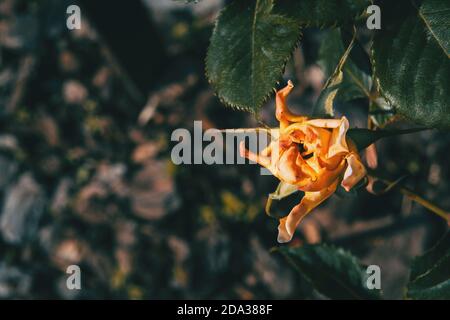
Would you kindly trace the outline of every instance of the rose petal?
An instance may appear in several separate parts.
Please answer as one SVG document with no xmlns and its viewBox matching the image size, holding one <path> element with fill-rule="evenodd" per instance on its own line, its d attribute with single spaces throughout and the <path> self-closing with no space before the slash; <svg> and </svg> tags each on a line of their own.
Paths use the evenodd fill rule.
<svg viewBox="0 0 450 320">
<path fill-rule="evenodd" d="M 334 193 L 337 187 L 339 180 L 336 180 L 333 184 L 326 188 L 320 191 L 316 192 L 306 192 L 300 203 L 293 208 L 289 214 L 289 215 L 279 220 L 278 235 L 278 243 L 284 243 L 290 241 L 292 238 L 296 228 L 303 218 L 312 210 L 329 197 Z"/>
<path fill-rule="evenodd" d="M 344 174 L 343 180 L 341 184 L 342 186 L 347 192 L 363 178 L 366 174 L 366 170 L 359 158 L 359 156 L 352 153 L 346 158 L 347 164 L 348 162 L 347 168 Z"/>
<path fill-rule="evenodd" d="M 303 122 L 307 120 L 307 117 L 295 115 L 289 110 L 285 102 L 285 99 L 292 89 L 294 87 L 291 81 L 289 80 L 287 85 L 276 93 L 276 117 L 280 124 L 280 128 L 283 129 L 288 126 L 290 122 Z"/>
<path fill-rule="evenodd" d="M 316 127 L 325 128 L 331 128 L 331 129 L 339 127 L 341 124 L 342 119 L 314 119 L 306 121 L 306 124 L 311 125 Z"/>
<path fill-rule="evenodd" d="M 328 152 L 328 157 L 330 158 L 340 153 L 349 152 L 349 150 L 346 139 L 346 134 L 349 127 L 349 123 L 346 117 L 342 117 L 340 121 L 341 121 L 340 126 L 334 129 L 333 128 L 332 136 L 331 134 L 330 144 Z"/>
</svg>

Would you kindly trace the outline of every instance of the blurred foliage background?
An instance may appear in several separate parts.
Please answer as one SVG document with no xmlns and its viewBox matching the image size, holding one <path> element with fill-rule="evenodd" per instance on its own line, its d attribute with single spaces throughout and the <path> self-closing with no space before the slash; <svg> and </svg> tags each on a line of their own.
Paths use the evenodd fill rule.
<svg viewBox="0 0 450 320">
<path fill-rule="evenodd" d="M 295 273 L 282 257 L 268 251 L 276 244 L 277 222 L 264 214 L 266 195 L 274 191 L 278 182 L 274 177 L 260 175 L 257 165 L 175 165 L 170 162 L 171 134 L 175 128 L 192 129 L 194 120 L 203 120 L 203 129 L 250 127 L 259 125 L 253 115 L 225 107 L 214 94 L 204 75 L 204 60 L 214 20 L 224 1 L 210 0 L 189 4 L 167 0 L 112 1 L 0 0 L 0 298 L 102 299 L 223 298 L 251 299 L 262 298 L 323 298 Z M 402 298 L 410 261 L 439 239 L 447 227 L 445 222 L 394 190 L 378 197 L 362 191 L 357 196 L 333 197 L 313 212 L 302 224 L 290 246 L 306 243 L 326 242 L 348 249 L 366 264 L 378 264 L 382 271 L 382 288 L 386 298 Z M 446 132 L 434 130 L 384 140 L 377 143 L 379 167 L 394 179 L 405 175 L 404 184 L 444 208 L 450 208 L 448 162 L 450 135 Z M 318 63 L 320 49 L 328 34 L 324 30 L 309 28 L 304 31 L 301 43 L 286 68 L 285 79 L 292 79 L 296 86 L 289 99 L 292 109 L 308 114 L 326 79 Z M 354 126 L 367 126 L 368 103 L 364 98 L 338 105 L 338 112 L 346 114 Z M 65 269 L 72 264 L 80 265 L 82 272 L 82 290 L 67 291 Z M 81 6 L 82 29 L 70 31 L 66 28 L 66 7 L 74 2 Z M 273 100 L 268 100 L 260 114 L 261 121 L 275 126 Z"/>
</svg>

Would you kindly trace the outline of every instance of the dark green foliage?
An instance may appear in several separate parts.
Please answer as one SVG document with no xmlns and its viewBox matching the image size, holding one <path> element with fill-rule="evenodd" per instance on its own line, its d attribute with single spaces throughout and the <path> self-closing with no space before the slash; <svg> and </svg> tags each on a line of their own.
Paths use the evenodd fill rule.
<svg viewBox="0 0 450 320">
<path fill-rule="evenodd" d="M 426 25 L 430 36 L 432 36 L 438 43 L 447 55 L 449 58 L 450 56 L 450 2 L 447 0 L 427 0 L 422 3 L 420 9 L 419 14 L 422 19 Z"/>
<path fill-rule="evenodd" d="M 301 194 L 297 187 L 283 182 L 280 182 L 275 192 L 269 194 L 265 209 L 267 215 L 274 218 L 278 219 L 288 215 L 293 206 L 299 203 L 301 199 Z"/>
<path fill-rule="evenodd" d="M 439 21 L 443 20 L 450 21 L 450 13 L 448 1 L 424 1 L 422 5 L 421 14 L 407 2 L 402 2 L 400 7 L 387 6 L 381 10 L 389 13 L 383 21 L 382 29 L 376 33 L 373 45 L 373 55 L 375 75 L 378 79 L 381 91 L 393 106 L 402 114 L 413 121 L 429 126 L 450 128 L 450 90 L 448 90 L 450 81 L 450 63 L 447 46 L 448 40 L 448 28 L 444 31 L 446 25 L 437 27 Z M 423 9 L 428 17 L 439 14 L 439 20 L 432 20 L 428 24 L 426 17 L 424 20 Z M 398 10 L 398 15 L 393 14 L 394 10 Z M 447 3 L 443 9 L 443 3 Z"/>
<path fill-rule="evenodd" d="M 371 290 L 366 287 L 366 274 L 356 258 L 346 251 L 323 244 L 319 245 L 307 245 L 297 248 L 282 247 L 275 250 L 280 252 L 293 266 L 303 276 L 310 281 L 314 288 L 322 294 L 332 299 L 380 299 L 380 293 L 378 289 Z"/>
<path fill-rule="evenodd" d="M 366 98 L 370 95 L 371 85 L 371 77 L 367 74 L 359 69 L 356 64 L 352 61 L 350 52 L 350 59 L 345 64 L 343 68 L 343 81 L 340 86 L 339 91 L 336 97 L 336 100 L 347 101 L 362 97 Z M 343 43 L 340 30 L 338 29 L 328 31 L 323 40 L 322 43 L 319 54 L 319 64 L 327 77 L 331 76 L 339 62 L 340 57 L 344 54 L 345 49 Z M 363 49 L 355 44 L 351 52 L 361 52 Z"/>
<path fill-rule="evenodd" d="M 289 58 L 300 36 L 300 28 L 296 21 L 274 13 L 272 0 L 256 0 L 254 1 L 236 1 L 223 9 L 218 18 L 211 39 L 206 61 L 206 67 L 208 78 L 215 88 L 220 99 L 225 103 L 233 107 L 250 111 L 256 111 L 268 96 L 281 76 L 286 62 Z"/>
<path fill-rule="evenodd" d="M 295 19 L 304 26 L 328 27 L 351 22 L 355 18 L 362 15 L 364 11 L 371 2 L 367 0 L 344 0 L 340 1 L 318 0 L 307 0 L 299 1 L 279 0 L 276 6 L 285 14 Z"/>
<path fill-rule="evenodd" d="M 450 299 L 450 233 L 447 233 L 436 246 L 422 256 L 416 258 L 413 262 L 411 268 L 411 272 L 406 294 L 406 298 L 417 299 Z"/>
<path fill-rule="evenodd" d="M 423 128 L 412 129 L 398 130 L 372 130 L 360 128 L 353 128 L 348 131 L 347 136 L 349 138 L 354 142 L 358 150 L 362 150 L 366 148 L 378 140 L 386 137 L 390 137 L 398 135 L 407 134 L 418 132 L 424 130 Z"/>
</svg>

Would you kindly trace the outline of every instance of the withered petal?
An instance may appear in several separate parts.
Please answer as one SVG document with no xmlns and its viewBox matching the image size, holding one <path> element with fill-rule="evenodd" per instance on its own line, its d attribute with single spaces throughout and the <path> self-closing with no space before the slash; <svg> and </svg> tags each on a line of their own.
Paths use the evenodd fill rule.
<svg viewBox="0 0 450 320">
<path fill-rule="evenodd" d="M 347 192 L 354 186 L 364 177 L 366 176 L 366 170 L 359 157 L 357 154 L 351 153 L 346 159 L 348 165 L 347 165 L 341 185 Z"/>
<path fill-rule="evenodd" d="M 286 104 L 285 99 L 292 89 L 294 87 L 291 81 L 289 80 L 287 85 L 276 93 L 276 117 L 280 124 L 280 128 L 283 129 L 288 126 L 290 122 L 302 122 L 307 120 L 309 118 L 293 114 L 288 108 Z"/>
<path fill-rule="evenodd" d="M 333 129 L 331 136 L 330 143 L 328 151 L 328 159 L 340 153 L 346 153 L 350 151 L 348 147 L 346 138 L 346 134 L 349 128 L 349 123 L 346 117 L 344 115 L 340 121 L 341 121 L 340 125 Z"/>
<path fill-rule="evenodd" d="M 296 228 L 303 218 L 312 210 L 329 197 L 334 193 L 336 189 L 340 179 L 336 179 L 336 181 L 326 188 L 320 191 L 316 192 L 306 192 L 300 203 L 293 208 L 289 214 L 289 215 L 279 220 L 278 235 L 278 243 L 284 243 L 289 242 L 292 238 Z"/>
</svg>

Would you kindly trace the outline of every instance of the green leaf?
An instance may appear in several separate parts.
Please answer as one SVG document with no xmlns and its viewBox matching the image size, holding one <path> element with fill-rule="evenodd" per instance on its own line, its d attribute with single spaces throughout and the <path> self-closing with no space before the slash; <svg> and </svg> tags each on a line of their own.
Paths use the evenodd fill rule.
<svg viewBox="0 0 450 320">
<path fill-rule="evenodd" d="M 323 27 L 339 25 L 353 21 L 356 17 L 361 16 L 370 4 L 370 0 L 344 0 L 340 1 L 320 0 L 294 0 L 279 0 L 276 5 L 282 13 L 287 15 L 295 19 L 302 25 L 310 26 Z"/>
<path fill-rule="evenodd" d="M 280 182 L 275 192 L 269 194 L 265 209 L 267 215 L 271 217 L 279 219 L 283 217 L 288 215 L 293 206 L 300 202 L 300 192 L 296 186 L 292 185 L 282 182 Z"/>
<path fill-rule="evenodd" d="M 355 41 L 355 45 L 350 54 L 350 59 L 360 71 L 369 76 L 373 75 L 372 74 L 372 68 L 369 54 L 368 53 L 363 45 L 357 35 Z M 353 26 L 355 26 L 358 31 L 358 27 L 354 24 L 352 25 L 345 25 L 340 28 L 341 33 L 341 37 L 344 47 L 348 47 L 352 40 L 353 36 Z M 359 26 L 364 30 L 366 22 L 364 20 L 364 26 Z"/>
<path fill-rule="evenodd" d="M 338 93 L 342 86 L 344 77 L 343 70 L 344 66 L 353 47 L 355 38 L 355 33 L 352 40 L 347 48 L 340 57 L 335 67 L 334 72 L 330 76 L 324 86 L 313 108 L 312 115 L 316 117 L 325 116 L 334 117 L 334 106 L 333 108 L 334 101 Z"/>
<path fill-rule="evenodd" d="M 317 291 L 326 296 L 332 299 L 356 299 L 360 300 L 367 299 L 380 299 L 380 294 L 379 290 L 371 290 L 367 288 L 366 283 L 367 276 L 365 271 L 356 258 L 344 250 L 323 244 L 318 245 L 305 245 L 299 248 L 281 247 L 275 250 L 283 255 L 301 275 L 308 279 Z"/>
<path fill-rule="evenodd" d="M 249 111 L 255 112 L 262 104 L 272 91 L 276 83 L 281 78 L 284 67 L 299 39 L 300 33 L 300 27 L 295 21 L 273 12 L 273 0 L 254 0 L 252 1 L 234 1 L 222 10 L 217 20 L 210 43 L 206 60 L 206 72 L 220 99 L 230 106 Z"/>
<path fill-rule="evenodd" d="M 421 19 L 417 10 L 409 1 L 390 1 L 380 10 L 383 12 L 382 29 L 377 31 L 373 43 L 373 52 L 374 72 L 378 80 L 381 92 L 398 112 L 413 121 L 428 126 L 450 128 L 450 61 L 448 55 L 441 46 L 448 38 L 443 42 L 433 36 L 433 30 L 439 30 L 439 28 L 430 29 L 423 19 Z M 425 1 L 427 13 L 438 11 L 441 17 L 445 15 L 446 22 L 450 20 L 450 10 L 444 10 L 439 6 L 433 7 L 434 2 Z M 442 20 L 434 20 L 436 24 Z M 443 32 L 437 32 L 442 36 Z"/>
<path fill-rule="evenodd" d="M 410 278 L 407 288 L 406 297 L 413 299 L 450 299 L 450 232 L 447 233 L 436 246 L 422 256 L 415 258 L 412 264 Z"/>
<path fill-rule="evenodd" d="M 436 40 L 448 57 L 450 57 L 450 5 L 449 1 L 437 0 L 425 0 L 422 4 L 419 12 L 420 16 L 423 20 L 429 32 Z"/>
<path fill-rule="evenodd" d="M 348 130 L 347 137 L 351 139 L 355 144 L 358 150 L 363 150 L 369 146 L 373 143 L 382 138 L 390 137 L 398 135 L 414 133 L 428 129 L 426 128 L 418 128 L 398 130 L 372 130 L 361 128 L 353 128 Z"/>
<path fill-rule="evenodd" d="M 369 97 L 371 86 L 371 77 L 359 69 L 350 58 L 345 64 L 343 68 L 343 80 L 335 100 L 347 101 L 363 97 Z M 319 64 L 327 77 L 331 76 L 336 67 L 339 62 L 340 57 L 344 54 L 345 49 L 342 42 L 341 32 L 338 28 L 327 32 L 323 39 L 319 52 Z M 351 52 L 353 52 L 357 46 L 355 45 Z"/>
<path fill-rule="evenodd" d="M 377 127 L 382 128 L 395 119 L 396 114 L 394 108 L 388 104 L 384 98 L 380 97 L 370 102 L 369 107 L 369 115 L 371 120 Z"/>
</svg>

